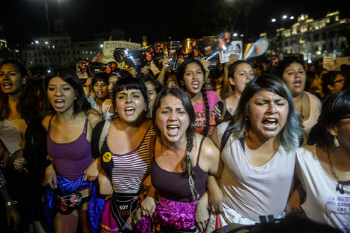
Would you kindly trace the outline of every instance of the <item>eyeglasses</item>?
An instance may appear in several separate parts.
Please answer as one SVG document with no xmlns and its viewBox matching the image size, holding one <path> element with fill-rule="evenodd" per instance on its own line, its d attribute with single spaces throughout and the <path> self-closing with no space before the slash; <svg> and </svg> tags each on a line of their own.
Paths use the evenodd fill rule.
<svg viewBox="0 0 350 233">
<path fill-rule="evenodd" d="M 344 84 L 345 83 L 345 79 L 339 79 L 341 80 L 334 81 L 333 84 L 340 82 L 340 83 Z"/>
</svg>

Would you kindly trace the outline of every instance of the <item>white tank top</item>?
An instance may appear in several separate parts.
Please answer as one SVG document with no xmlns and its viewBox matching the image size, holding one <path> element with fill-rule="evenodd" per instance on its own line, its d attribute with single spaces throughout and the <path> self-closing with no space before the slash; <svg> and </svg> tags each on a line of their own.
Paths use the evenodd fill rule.
<svg viewBox="0 0 350 233">
<path fill-rule="evenodd" d="M 256 222 L 259 220 L 259 216 L 264 215 L 272 215 L 276 218 L 284 213 L 287 201 L 292 187 L 295 164 L 295 152 L 286 152 L 282 146 L 279 147 L 275 155 L 264 165 L 260 167 L 256 167 L 251 164 L 240 142 L 231 135 L 226 144 L 221 154 L 224 164 L 224 168 L 220 182 L 220 186 L 224 194 L 224 200 L 225 204 L 232 208 L 244 217 L 248 218 Z M 218 134 L 220 142 L 228 123 L 224 122 L 218 126 Z"/>
<path fill-rule="evenodd" d="M 303 122 L 304 130 L 307 134 L 309 133 L 311 129 L 317 122 L 318 118 L 320 114 L 321 108 L 322 105 L 320 100 L 314 95 L 311 94 L 307 92 L 303 92 L 308 95 L 307 96 L 310 102 L 310 114 L 309 118 L 305 121 Z"/>
<path fill-rule="evenodd" d="M 350 232 L 350 186 L 344 186 L 345 193 L 341 194 L 336 191 L 337 182 L 326 173 L 320 163 L 316 155 L 316 146 L 309 146 L 305 145 L 297 150 L 296 175 L 300 180 L 304 189 L 307 193 L 307 197 L 305 201 L 302 205 L 304 211 L 308 218 L 321 223 L 328 224 L 345 232 Z"/>
</svg>

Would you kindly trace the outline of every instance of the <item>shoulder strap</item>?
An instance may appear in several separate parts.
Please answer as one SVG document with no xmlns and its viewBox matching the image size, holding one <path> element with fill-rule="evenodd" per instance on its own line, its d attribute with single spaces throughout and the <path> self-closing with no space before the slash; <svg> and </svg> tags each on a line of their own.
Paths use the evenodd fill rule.
<svg viewBox="0 0 350 233">
<path fill-rule="evenodd" d="M 196 166 L 198 166 L 200 155 L 203 142 L 206 137 L 203 136 L 200 142 L 200 145 L 198 151 L 197 161 Z"/>
<path fill-rule="evenodd" d="M 51 126 L 51 122 L 53 118 L 55 115 L 54 113 L 50 118 L 48 126 L 48 133 L 50 133 Z"/>
<path fill-rule="evenodd" d="M 87 111 L 86 116 L 86 118 L 84 126 L 83 132 L 86 136 L 88 123 L 91 127 L 92 128 L 93 128 L 88 118 L 89 114 Z"/>
<path fill-rule="evenodd" d="M 225 145 L 228 140 L 231 133 L 230 130 L 227 129 L 231 126 L 230 125 L 229 123 L 228 126 L 226 128 L 224 133 L 223 134 L 221 141 L 220 147 L 220 151 L 222 151 L 225 146 Z"/>
<path fill-rule="evenodd" d="M 103 127 L 100 137 L 99 142 L 99 150 L 101 154 L 102 147 L 106 137 L 108 133 L 108 131 L 110 127 L 110 120 L 106 120 Z"/>
<path fill-rule="evenodd" d="M 220 119 L 221 120 L 223 121 L 225 119 L 226 109 L 226 100 L 223 100 L 223 109 Z"/>
<path fill-rule="evenodd" d="M 149 144 L 148 146 L 150 157 L 153 158 L 154 156 L 154 152 L 156 140 L 156 135 L 152 135 L 149 140 Z"/>
</svg>

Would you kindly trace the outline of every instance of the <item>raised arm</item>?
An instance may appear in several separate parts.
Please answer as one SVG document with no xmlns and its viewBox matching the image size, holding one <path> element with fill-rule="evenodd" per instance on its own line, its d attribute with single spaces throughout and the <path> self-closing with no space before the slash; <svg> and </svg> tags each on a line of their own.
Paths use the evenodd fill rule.
<svg viewBox="0 0 350 233">
<path fill-rule="evenodd" d="M 157 79 L 162 85 L 166 85 L 164 84 L 165 74 L 167 69 L 169 65 L 169 58 L 168 56 L 164 56 L 162 63 L 162 68 L 157 78 Z"/>
</svg>

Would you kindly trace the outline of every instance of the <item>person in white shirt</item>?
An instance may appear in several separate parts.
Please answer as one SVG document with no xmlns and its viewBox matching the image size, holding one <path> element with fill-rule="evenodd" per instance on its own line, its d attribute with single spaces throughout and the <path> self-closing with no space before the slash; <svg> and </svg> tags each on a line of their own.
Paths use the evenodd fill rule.
<svg viewBox="0 0 350 233">
<path fill-rule="evenodd" d="M 307 217 L 314 221 L 321 223 L 328 224 L 344 232 L 350 232 L 350 90 L 336 93 L 327 98 L 323 103 L 322 109 L 317 124 L 310 130 L 310 141 L 313 145 L 305 145 L 297 151 L 296 175 L 301 182 L 302 188 L 299 192 L 293 192 L 291 199 L 300 201 L 291 209 L 295 212 L 303 211 Z"/>
<path fill-rule="evenodd" d="M 259 222 L 260 216 L 273 215 L 274 219 L 283 217 L 289 194 L 293 184 L 293 180 L 296 151 L 302 138 L 302 130 L 299 123 L 300 118 L 295 111 L 292 97 L 288 88 L 282 80 L 277 77 L 269 75 L 264 75 L 250 81 L 243 92 L 233 119 L 230 124 L 224 122 L 217 127 L 212 137 L 215 143 L 222 149 L 221 154 L 224 166 L 220 182 L 220 187 L 223 193 L 223 208 L 224 212 L 220 217 L 221 227 L 231 223 L 250 225 Z M 226 127 L 230 134 L 224 147 L 221 145 Z"/>
</svg>

